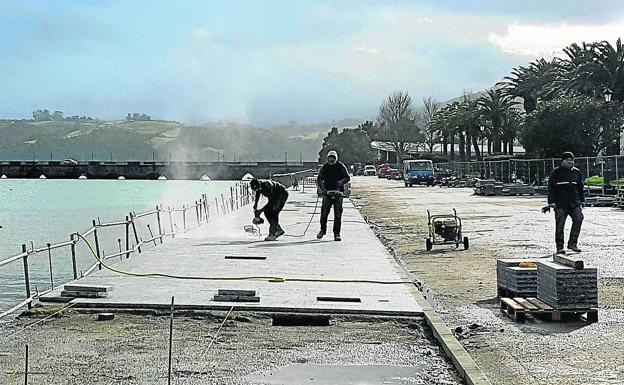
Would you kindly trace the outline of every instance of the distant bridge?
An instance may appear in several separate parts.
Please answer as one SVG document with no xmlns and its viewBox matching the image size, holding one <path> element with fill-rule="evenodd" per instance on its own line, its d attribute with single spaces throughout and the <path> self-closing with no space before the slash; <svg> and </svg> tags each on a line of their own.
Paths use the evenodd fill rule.
<svg viewBox="0 0 624 385">
<path fill-rule="evenodd" d="M 121 177 L 128 179 L 157 179 L 164 176 L 168 179 L 197 180 L 205 176 L 213 180 L 240 180 L 245 174 L 249 173 L 258 178 L 269 178 L 272 174 L 289 173 L 318 168 L 318 162 L 196 162 L 178 161 L 156 162 L 135 161 L 119 162 L 105 162 L 101 161 L 79 162 L 75 164 L 64 164 L 60 161 L 0 161 L 0 174 L 9 178 L 40 178 L 43 174 L 46 178 L 67 179 L 75 179 L 83 176 L 89 179 L 117 179 Z"/>
</svg>

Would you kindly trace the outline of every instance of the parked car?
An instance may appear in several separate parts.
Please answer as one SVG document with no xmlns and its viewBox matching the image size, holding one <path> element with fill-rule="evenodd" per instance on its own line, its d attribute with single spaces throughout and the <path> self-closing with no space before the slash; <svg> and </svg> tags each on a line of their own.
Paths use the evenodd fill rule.
<svg viewBox="0 0 624 385">
<path fill-rule="evenodd" d="M 386 176 L 386 178 L 389 180 L 402 180 L 403 178 L 403 174 L 400 170 L 392 168 L 391 168 L 387 171 Z"/>
<path fill-rule="evenodd" d="M 69 158 L 70 159 L 66 159 L 60 162 L 61 165 L 77 165 L 78 163 L 79 162 L 73 159 Z"/>
<path fill-rule="evenodd" d="M 364 175 L 367 176 L 375 176 L 376 174 L 376 169 L 374 165 L 366 165 L 364 169 Z"/>
<path fill-rule="evenodd" d="M 387 163 L 386 163 L 379 165 L 377 168 L 377 174 L 378 178 L 386 178 L 388 171 L 393 168 Z"/>
</svg>

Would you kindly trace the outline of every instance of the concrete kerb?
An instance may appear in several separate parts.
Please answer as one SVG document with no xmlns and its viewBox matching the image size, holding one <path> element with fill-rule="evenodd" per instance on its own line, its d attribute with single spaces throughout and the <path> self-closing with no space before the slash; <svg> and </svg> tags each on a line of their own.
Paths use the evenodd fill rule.
<svg viewBox="0 0 624 385">
<path fill-rule="evenodd" d="M 446 355 L 450 359 L 462 378 L 465 380 L 468 385 L 492 385 L 475 362 L 438 315 L 424 298 L 416 286 L 414 285 L 410 290 L 416 301 L 423 310 L 426 322 L 431 329 L 436 339 L 441 345 Z"/>
<path fill-rule="evenodd" d="M 450 359 L 464 381 L 469 385 L 491 385 L 491 383 L 483 373 L 476 363 L 468 353 L 432 307 L 423 296 L 415 283 L 409 289 L 410 293 L 421 308 L 428 326 L 430 327 L 436 340 L 439 342 L 448 358 Z M 417 282 L 417 278 L 409 271 L 393 251 L 388 250 L 397 264 L 399 274 L 403 275 L 404 279 Z"/>
</svg>

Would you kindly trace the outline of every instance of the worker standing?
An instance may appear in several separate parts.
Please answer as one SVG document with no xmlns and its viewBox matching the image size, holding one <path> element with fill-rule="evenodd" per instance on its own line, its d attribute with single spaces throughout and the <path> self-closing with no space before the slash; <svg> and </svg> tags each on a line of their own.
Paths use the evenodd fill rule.
<svg viewBox="0 0 624 385">
<path fill-rule="evenodd" d="M 322 202 L 320 222 L 320 230 L 317 235 L 317 239 L 321 239 L 326 234 L 328 217 L 330 211 L 333 205 L 334 211 L 334 215 L 333 232 L 335 241 L 341 241 L 341 220 L 343 209 L 343 198 L 345 190 L 345 184 L 350 181 L 350 177 L 346 167 L 343 163 L 338 161 L 338 155 L 336 151 L 332 150 L 327 153 L 327 162 L 320 168 L 317 180 L 317 184 L 319 195 L 322 196 Z"/>
<path fill-rule="evenodd" d="M 579 169 L 574 166 L 574 154 L 570 152 L 564 152 L 562 155 L 562 162 L 561 166 L 553 170 L 550 176 L 548 184 L 548 205 L 545 209 L 554 208 L 555 216 L 555 238 L 557 254 L 565 254 L 564 245 L 564 228 L 567 217 L 570 216 L 572 220 L 572 225 L 567 245 L 567 248 L 575 252 L 581 252 L 578 246 L 578 240 L 582 223 L 584 218 L 582 210 L 585 201 L 584 194 L 583 178 Z"/>
</svg>

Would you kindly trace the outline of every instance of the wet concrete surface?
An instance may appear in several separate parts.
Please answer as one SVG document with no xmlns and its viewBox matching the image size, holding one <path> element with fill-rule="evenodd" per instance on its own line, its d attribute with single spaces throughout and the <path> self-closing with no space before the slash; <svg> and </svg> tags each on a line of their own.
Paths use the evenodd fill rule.
<svg viewBox="0 0 624 385">
<path fill-rule="evenodd" d="M 399 182 L 362 177 L 353 179 L 353 199 L 382 241 L 413 274 L 422 281 L 424 294 L 484 372 L 493 384 L 624 384 L 624 284 L 624 209 L 585 207 L 585 219 L 579 242 L 582 252 L 574 257 L 584 259 L 586 266 L 599 268 L 599 321 L 590 325 L 581 321 L 563 322 L 545 322 L 533 319 L 524 324 L 515 323 L 500 312 L 496 295 L 496 258 L 550 258 L 554 250 L 554 213 L 542 214 L 540 210 L 546 202 L 546 196 L 486 197 L 476 196 L 471 189 L 413 187 L 407 189 Z M 448 246 L 434 246 L 432 253 L 425 250 L 425 239 L 427 235 L 426 210 L 439 214 L 452 213 L 454 207 L 464 222 L 464 234 L 470 238 L 470 249 L 465 251 Z M 571 224 L 567 221 L 566 238 Z"/>
</svg>

